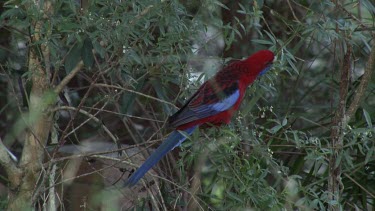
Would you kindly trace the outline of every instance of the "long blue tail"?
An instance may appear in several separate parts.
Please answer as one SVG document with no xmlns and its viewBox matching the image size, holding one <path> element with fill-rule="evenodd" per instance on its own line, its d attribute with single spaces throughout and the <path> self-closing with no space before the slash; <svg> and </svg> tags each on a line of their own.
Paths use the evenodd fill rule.
<svg viewBox="0 0 375 211">
<path fill-rule="evenodd" d="M 137 169 L 128 179 L 125 184 L 126 187 L 130 187 L 135 185 L 146 173 L 149 169 L 150 169 L 162 158 L 170 151 L 181 144 L 186 138 L 185 136 L 178 131 L 173 131 L 164 141 L 151 155 L 142 165 L 142 166 Z M 195 130 L 196 126 L 183 130 L 189 135 Z"/>
</svg>

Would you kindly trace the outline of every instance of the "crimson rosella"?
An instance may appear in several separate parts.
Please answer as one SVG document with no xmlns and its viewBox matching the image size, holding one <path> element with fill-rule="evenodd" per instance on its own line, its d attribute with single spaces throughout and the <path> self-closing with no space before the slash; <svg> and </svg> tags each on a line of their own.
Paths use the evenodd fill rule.
<svg viewBox="0 0 375 211">
<path fill-rule="evenodd" d="M 185 104 L 184 106 L 169 118 L 169 125 L 175 129 L 139 168 L 126 181 L 125 186 L 131 187 L 137 183 L 145 174 L 152 167 L 163 157 L 170 151 L 181 144 L 187 137 L 178 131 L 183 131 L 190 136 L 198 126 L 218 126 L 229 123 L 234 113 L 238 109 L 243 98 L 247 87 L 260 75 L 262 75 L 271 68 L 272 63 L 274 59 L 274 53 L 268 50 L 260 50 L 244 60 L 234 62 L 225 67 L 221 70 L 212 78 L 205 82 Z"/>
</svg>

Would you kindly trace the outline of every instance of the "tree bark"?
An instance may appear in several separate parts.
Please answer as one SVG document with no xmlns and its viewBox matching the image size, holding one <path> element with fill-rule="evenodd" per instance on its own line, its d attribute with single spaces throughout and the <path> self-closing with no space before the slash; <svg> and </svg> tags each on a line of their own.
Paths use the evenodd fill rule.
<svg viewBox="0 0 375 211">
<path fill-rule="evenodd" d="M 8 210 L 23 210 L 32 209 L 33 203 L 38 193 L 39 187 L 42 182 L 38 181 L 43 177 L 42 164 L 44 157 L 44 152 L 50 130 L 53 124 L 52 119 L 52 115 L 50 111 L 53 107 L 56 100 L 56 95 L 51 89 L 49 68 L 47 63 L 49 56 L 48 42 L 44 42 L 40 46 L 44 61 L 37 53 L 37 47 L 31 47 L 29 50 L 29 57 L 28 70 L 31 76 L 32 86 L 29 98 L 29 113 L 22 116 L 24 122 L 26 126 L 25 140 L 22 155 L 18 167 L 22 173 L 21 179 L 14 181 L 10 180 L 12 188 L 9 198 Z M 51 12 L 51 2 L 45 0 L 44 3 L 37 2 L 29 7 L 35 9 L 40 8 L 43 13 L 43 17 L 38 20 L 34 20 L 31 24 L 35 27 L 31 30 L 31 45 L 41 41 L 41 37 L 44 32 L 42 29 L 48 28 L 48 16 Z M 48 36 L 47 32 L 44 36 Z"/>
<path fill-rule="evenodd" d="M 365 71 L 362 77 L 360 84 L 355 92 L 355 94 L 351 103 L 347 108 L 348 87 L 349 83 L 348 79 L 350 74 L 351 52 L 351 47 L 348 46 L 348 49 L 344 57 L 343 68 L 341 73 L 340 90 L 340 96 L 338 108 L 336 112 L 331 132 L 332 146 L 333 153 L 332 154 L 329 161 L 329 172 L 328 185 L 329 199 L 331 203 L 329 203 L 329 210 L 335 211 L 338 210 L 342 210 L 340 203 L 341 192 L 342 192 L 344 188 L 341 179 L 341 173 L 342 175 L 340 158 L 342 151 L 345 130 L 351 118 L 355 113 L 358 108 L 367 88 L 368 83 L 375 68 L 375 47 L 373 42 L 371 51 L 366 66 Z"/>
<path fill-rule="evenodd" d="M 342 153 L 343 141 L 345 128 L 347 127 L 348 120 L 346 117 L 346 104 L 348 93 L 349 81 L 349 77 L 351 66 L 351 61 L 352 49 L 349 43 L 348 46 L 347 51 L 345 54 L 343 60 L 343 64 L 341 74 L 340 87 L 340 91 L 339 104 L 335 114 L 334 120 L 331 132 L 332 154 L 329 161 L 329 169 L 328 188 L 330 196 L 329 197 L 330 202 L 329 205 L 330 210 L 340 210 L 340 197 L 341 193 L 344 188 L 341 179 L 341 168 L 340 157 Z"/>
<path fill-rule="evenodd" d="M 27 127 L 25 138 L 25 142 L 19 166 L 22 170 L 23 176 L 20 184 L 12 184 L 13 186 L 18 187 L 16 192 L 11 195 L 14 196 L 10 198 L 8 210 L 22 210 L 26 208 L 30 208 L 32 204 L 32 199 L 33 195 L 37 189 L 38 179 L 41 176 L 42 164 L 44 156 L 44 148 L 46 144 L 51 127 L 53 125 L 51 113 L 49 111 L 52 107 L 55 100 L 54 94 L 50 95 L 50 88 L 49 79 L 34 51 L 30 49 L 29 60 L 29 70 L 32 74 L 32 87 L 30 95 L 29 112 L 28 114 L 24 116 L 24 120 Z"/>
</svg>

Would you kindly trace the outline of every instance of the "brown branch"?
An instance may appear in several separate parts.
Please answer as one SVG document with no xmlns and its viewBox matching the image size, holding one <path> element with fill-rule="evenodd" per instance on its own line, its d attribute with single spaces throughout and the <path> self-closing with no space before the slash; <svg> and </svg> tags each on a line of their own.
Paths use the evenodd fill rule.
<svg viewBox="0 0 375 211">
<path fill-rule="evenodd" d="M 78 112 L 86 101 L 89 96 L 90 93 L 94 87 L 93 84 L 95 84 L 102 74 L 104 74 L 112 68 L 110 67 L 103 71 L 101 69 L 98 61 L 94 54 L 94 58 L 99 70 L 98 74 L 95 75 L 93 80 L 92 81 L 85 94 L 82 98 L 75 112 L 72 116 L 72 117 L 69 121 L 64 130 L 62 131 L 61 136 L 58 142 L 61 146 L 65 143 L 65 139 L 68 132 L 68 128 L 70 128 L 73 123 L 74 118 L 75 119 L 79 112 Z M 63 84 L 67 84 L 79 70 L 79 66 L 83 65 L 83 62 L 81 61 L 72 71 L 69 75 L 64 78 L 61 82 L 55 89 L 55 93 L 61 92 L 64 86 Z M 52 157 L 55 157 L 55 153 L 56 154 L 59 147 L 56 147 L 53 153 L 52 152 Z"/>
<path fill-rule="evenodd" d="M 341 162 L 337 162 L 342 151 L 344 134 L 344 131 L 347 125 L 348 121 L 346 117 L 346 103 L 348 94 L 349 80 L 351 65 L 352 46 L 347 42 L 347 51 L 344 56 L 343 60 L 343 64 L 341 73 L 340 88 L 340 95 L 338 107 L 333 122 L 331 133 L 332 147 L 335 148 L 332 152 L 329 161 L 328 193 L 330 193 L 329 197 L 328 197 L 330 201 L 336 201 L 338 204 L 333 204 L 329 203 L 329 210 L 340 210 L 340 198 L 343 187 L 341 179 L 342 170 L 341 167 Z"/>
<path fill-rule="evenodd" d="M 94 86 L 99 87 L 104 87 L 117 89 L 121 90 L 135 94 L 151 99 L 157 101 L 173 106 L 174 108 L 178 108 L 177 106 L 172 103 L 169 102 L 152 96 L 144 94 L 143 93 L 128 89 L 124 88 L 120 86 L 104 84 L 99 83 L 95 83 Z"/>
<path fill-rule="evenodd" d="M 345 177 L 346 176 L 348 178 L 365 192 L 374 199 L 375 199 L 375 195 L 368 190 L 364 187 L 358 182 L 351 177 L 350 176 L 349 174 L 345 173 L 343 173 Z"/>
<path fill-rule="evenodd" d="M 336 112 L 332 129 L 331 134 L 332 143 L 332 147 L 335 149 L 332 154 L 329 161 L 329 167 L 328 190 L 332 195 L 329 196 L 329 199 L 338 202 L 337 204 L 329 204 L 329 210 L 340 210 L 340 195 L 344 188 L 342 184 L 341 178 L 342 174 L 341 165 L 338 161 L 340 154 L 342 150 L 344 137 L 344 131 L 348 124 L 351 118 L 355 113 L 358 108 L 367 88 L 372 73 L 375 68 L 375 48 L 373 43 L 371 52 L 368 60 L 366 66 L 365 71 L 363 75 L 359 86 L 355 91 L 355 95 L 348 109 L 346 111 L 346 105 L 348 94 L 349 76 L 351 65 L 351 56 L 352 48 L 350 44 L 348 44 L 348 48 L 346 53 L 344 57 L 343 65 L 343 69 L 341 73 L 340 90 L 340 96 L 338 108 Z"/>
<path fill-rule="evenodd" d="M 37 49 L 37 47 L 29 48 L 29 57 L 28 70 L 32 84 L 31 90 L 29 96 L 29 111 L 24 120 L 27 127 L 22 155 L 19 164 L 22 174 L 19 180 L 16 180 L 11 184 L 18 189 L 10 192 L 8 203 L 8 210 L 21 210 L 30 209 L 33 203 L 32 198 L 39 193 L 41 183 L 38 182 L 40 178 L 42 170 L 42 163 L 44 158 L 45 146 L 47 142 L 50 129 L 53 124 L 52 114 L 49 112 L 57 98 L 53 95 L 50 95 L 51 86 L 50 85 L 50 76 L 44 67 L 45 62 L 38 51 L 41 50 L 42 55 L 49 61 L 49 51 L 47 45 L 41 47 L 41 49 Z M 43 4 L 34 5 L 40 8 L 39 11 L 43 14 L 43 18 L 39 19 L 32 19 L 31 24 L 31 46 L 34 44 L 44 42 L 46 37 L 44 32 L 45 26 L 45 21 L 49 20 L 48 16 L 52 14 L 52 7 L 50 1 L 44 1 Z M 12 176 L 8 175 L 9 179 Z"/>
<path fill-rule="evenodd" d="M 56 94 L 60 93 L 63 89 L 71 80 L 82 68 L 84 65 L 82 59 L 71 72 L 66 76 L 65 77 L 55 88 L 54 91 Z"/>
<path fill-rule="evenodd" d="M 70 110 L 77 111 L 89 117 L 88 121 L 89 120 L 92 120 L 98 123 L 102 123 L 101 122 L 98 118 L 86 111 L 82 109 L 78 110 L 74 107 L 64 106 L 62 106 L 55 109 L 56 110 Z M 101 124 L 101 126 L 103 129 L 113 141 L 114 143 L 118 144 L 118 138 L 116 138 L 108 128 L 103 124 Z M 100 110 L 98 112 L 102 110 L 100 108 Z"/>
<path fill-rule="evenodd" d="M 348 15 L 351 19 L 356 21 L 361 27 L 368 30 L 369 31 L 371 31 L 370 28 L 371 27 L 364 24 L 364 23 L 350 12 L 342 5 L 340 3 L 336 2 L 333 0 L 330 1 L 335 4 L 337 9 L 338 8 L 341 9 L 344 13 Z"/>
<path fill-rule="evenodd" d="M 10 180 L 10 184 L 18 184 L 20 183 L 22 171 L 17 167 L 15 162 L 11 159 L 0 137 L 0 164 L 4 169 L 7 175 L 9 180 Z"/>
<path fill-rule="evenodd" d="M 350 105 L 346 114 L 347 118 L 349 119 L 354 115 L 360 104 L 361 100 L 364 95 L 371 77 L 371 76 L 375 69 L 375 42 L 373 42 L 372 48 L 363 75 L 360 84 L 356 90 L 355 93 L 353 100 Z M 375 34 L 373 36 L 375 39 Z"/>
<path fill-rule="evenodd" d="M 301 22 L 296 15 L 294 11 L 292 6 L 291 5 L 290 1 L 288 0 L 287 1 L 288 5 L 290 9 L 295 20 L 299 23 L 301 23 Z"/>
</svg>

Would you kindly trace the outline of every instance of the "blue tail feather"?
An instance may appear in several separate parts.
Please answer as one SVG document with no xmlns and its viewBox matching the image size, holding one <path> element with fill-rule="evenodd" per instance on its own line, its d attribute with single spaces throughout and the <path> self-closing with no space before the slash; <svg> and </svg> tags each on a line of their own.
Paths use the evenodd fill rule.
<svg viewBox="0 0 375 211">
<path fill-rule="evenodd" d="M 142 165 L 142 166 L 137 169 L 128 179 L 125 184 L 125 186 L 130 187 L 135 185 L 146 173 L 149 170 L 162 158 L 170 151 L 181 144 L 186 138 L 181 132 L 177 131 L 173 131 L 163 142 L 150 156 Z M 183 131 L 190 135 L 194 130 L 195 130 L 196 126 L 194 126 Z"/>
</svg>

